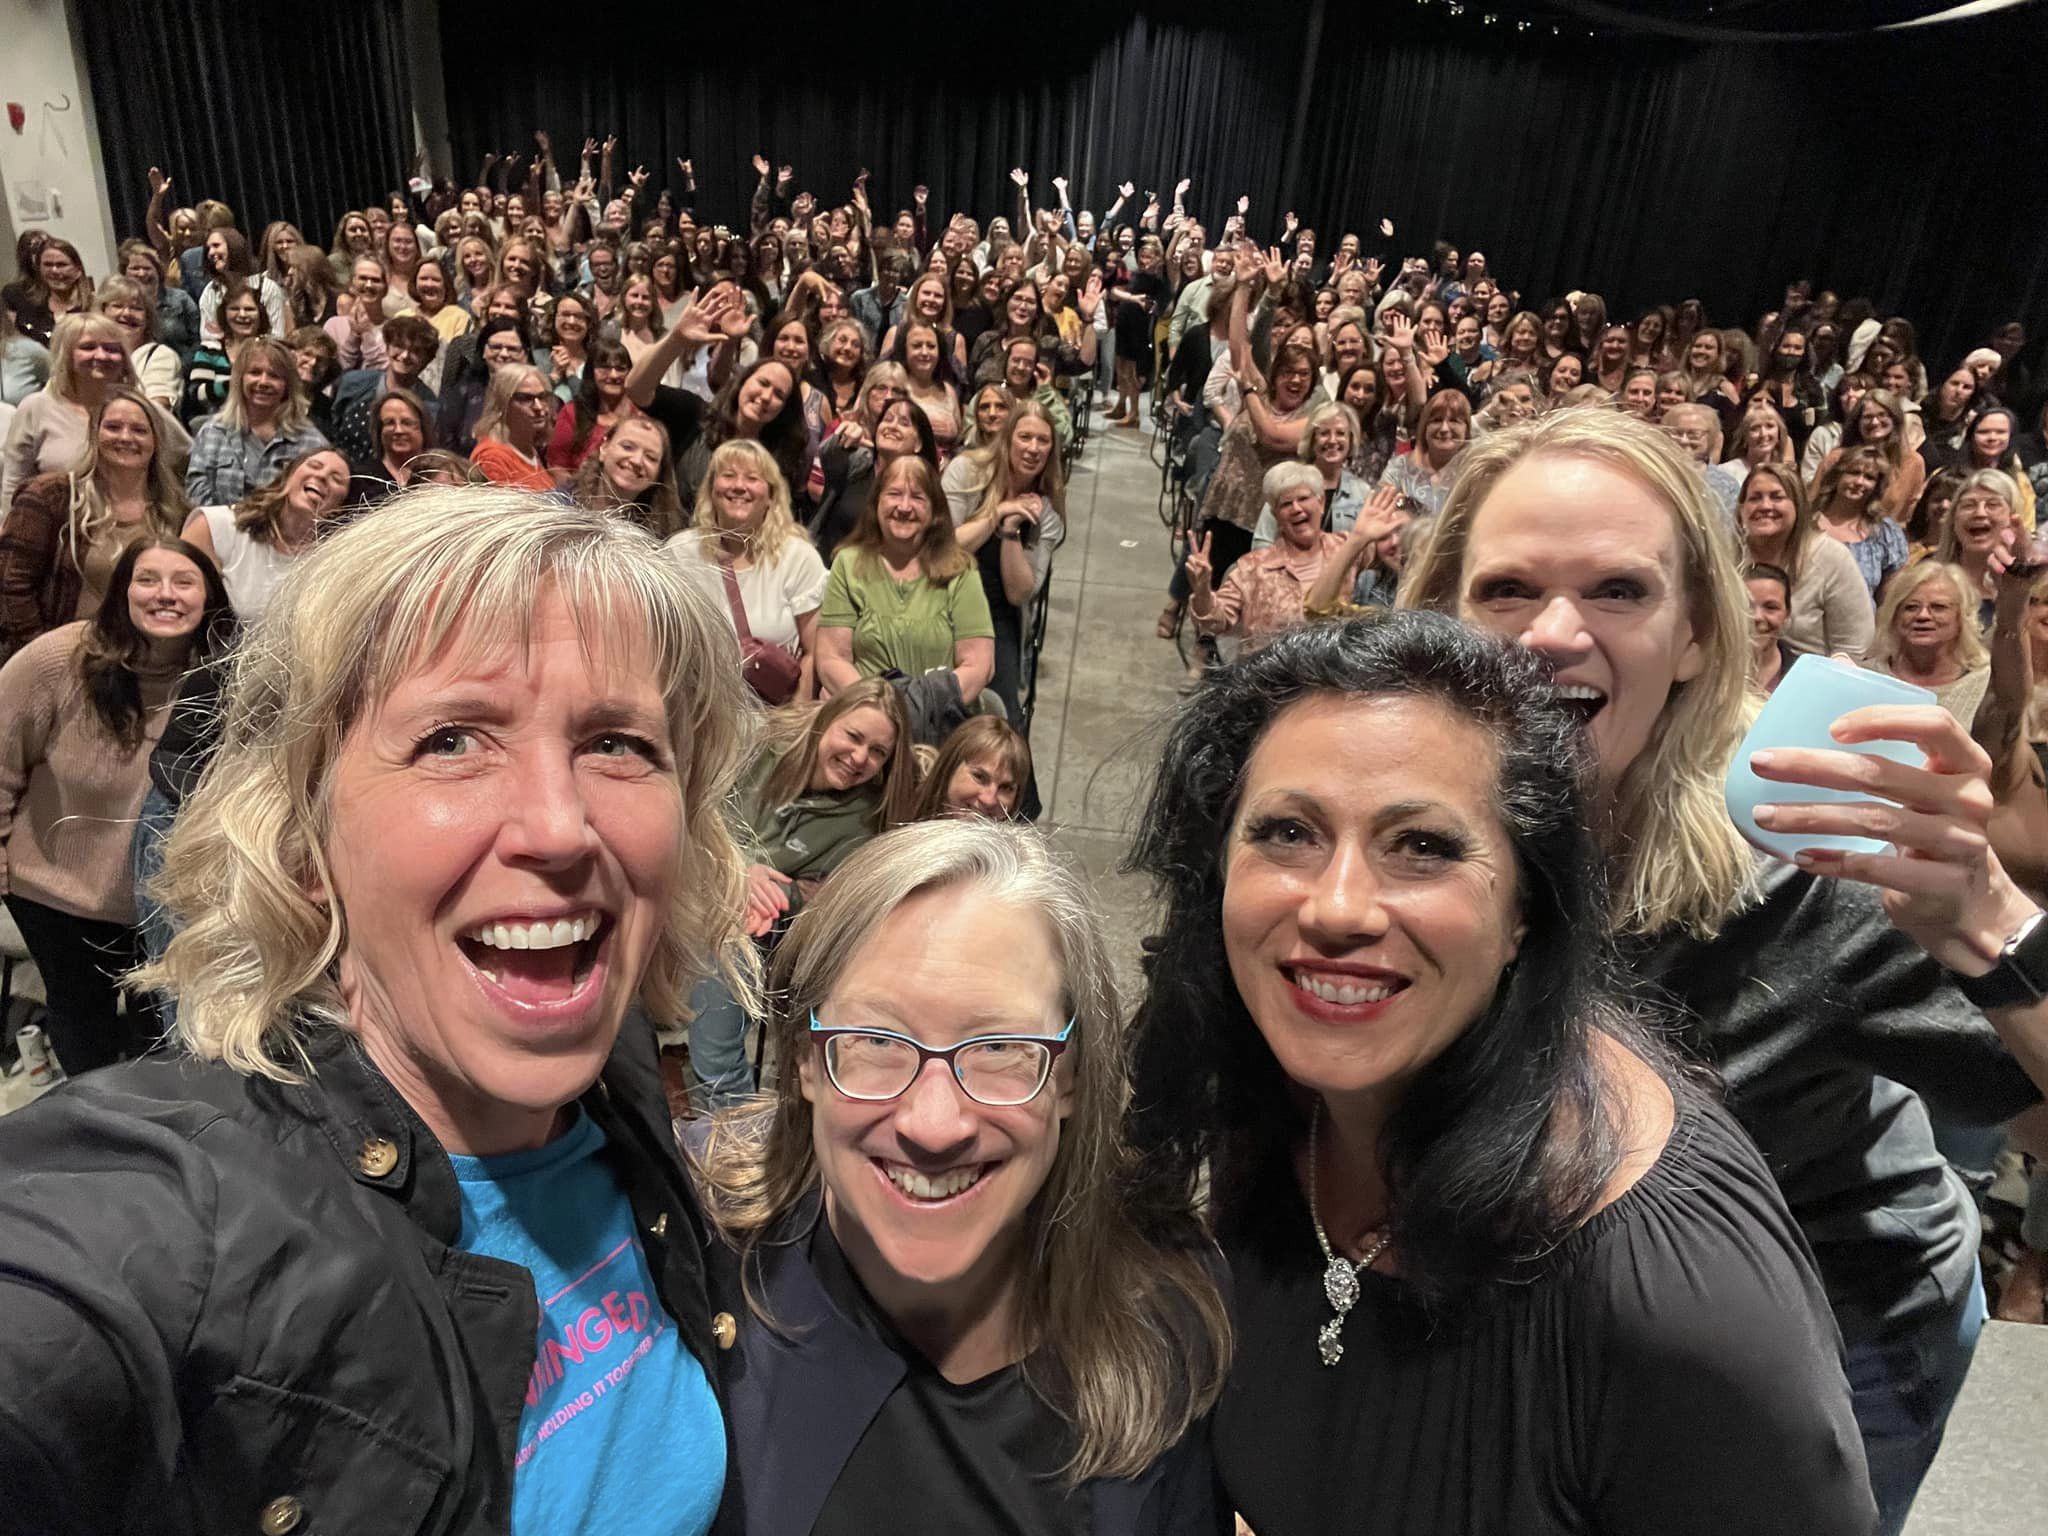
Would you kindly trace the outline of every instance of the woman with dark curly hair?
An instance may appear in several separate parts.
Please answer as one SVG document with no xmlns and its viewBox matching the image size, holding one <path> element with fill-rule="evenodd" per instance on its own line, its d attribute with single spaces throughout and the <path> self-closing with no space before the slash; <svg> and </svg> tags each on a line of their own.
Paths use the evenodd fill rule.
<svg viewBox="0 0 2048 1536">
<path fill-rule="evenodd" d="M 1337 1530 L 1364 1508 L 1388 1532 L 1867 1532 L 1873 1510 L 1827 1303 L 1805 1246 L 1755 1147 L 1618 992 L 1585 793 L 1591 778 L 1583 733 L 1551 689 L 1547 669 L 1445 616 L 1405 614 L 1295 630 L 1215 675 L 1188 705 L 1170 737 L 1132 858 L 1168 902 L 1138 1036 L 1133 1142 L 1158 1180 L 1186 1192 L 1206 1176 L 1231 1275 L 1238 1348 L 1213 1439 L 1228 1503 L 1262 1536 Z"/>
</svg>

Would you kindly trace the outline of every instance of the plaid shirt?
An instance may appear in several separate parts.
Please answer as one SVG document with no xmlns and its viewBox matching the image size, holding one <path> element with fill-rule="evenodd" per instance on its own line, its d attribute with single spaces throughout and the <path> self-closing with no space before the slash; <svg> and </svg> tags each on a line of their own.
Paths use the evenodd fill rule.
<svg viewBox="0 0 2048 1536">
<path fill-rule="evenodd" d="M 294 431 L 280 431 L 267 442 L 252 431 L 230 429 L 217 414 L 202 420 L 194 434 L 185 480 L 186 494 L 195 507 L 231 505 L 277 478 L 288 464 L 299 457 L 330 446 L 325 437 L 308 422 Z"/>
</svg>

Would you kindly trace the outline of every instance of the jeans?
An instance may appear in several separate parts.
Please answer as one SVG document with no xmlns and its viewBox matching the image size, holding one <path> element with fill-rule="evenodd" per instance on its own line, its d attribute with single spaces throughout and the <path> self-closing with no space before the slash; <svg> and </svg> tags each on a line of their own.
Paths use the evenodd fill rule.
<svg viewBox="0 0 2048 1536">
<path fill-rule="evenodd" d="M 1946 1421 L 1963 1384 L 1987 1311 L 1981 1275 L 1973 1268 L 1969 1286 L 1953 1306 L 1921 1323 L 1915 1331 L 1849 1346 L 1846 1369 L 1853 1396 L 1853 1409 L 1864 1443 L 1874 1498 L 1879 1511 L 1878 1536 L 1895 1536 L 1902 1530 L 1915 1496 L 1941 1444 Z"/>
<path fill-rule="evenodd" d="M 147 793 L 139 815 L 131 847 L 131 869 L 133 874 L 136 921 L 145 960 L 152 963 L 161 959 L 174 931 L 167 914 L 148 894 L 147 882 L 163 868 L 163 847 L 177 812 L 153 782 Z"/>
<path fill-rule="evenodd" d="M 688 1001 L 692 1016 L 688 1031 L 691 1101 L 699 1110 L 707 1112 L 743 1100 L 754 1092 L 754 1073 L 746 1052 L 747 1015 L 720 978 L 707 977 L 696 984 Z"/>
</svg>

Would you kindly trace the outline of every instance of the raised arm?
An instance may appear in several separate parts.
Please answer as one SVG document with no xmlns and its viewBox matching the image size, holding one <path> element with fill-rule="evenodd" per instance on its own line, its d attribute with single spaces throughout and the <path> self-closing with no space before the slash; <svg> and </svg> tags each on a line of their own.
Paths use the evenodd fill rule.
<svg viewBox="0 0 2048 1536">
<path fill-rule="evenodd" d="M 148 180 L 151 194 L 145 213 L 145 236 L 168 265 L 175 262 L 176 256 L 172 246 L 172 238 L 165 222 L 164 211 L 172 181 L 157 166 L 151 166 L 148 171 Z M 176 276 L 175 271 L 167 276 L 167 282 L 175 284 Z"/>
<path fill-rule="evenodd" d="M 700 348 L 719 339 L 724 324 L 735 309 L 744 318 L 744 307 L 737 288 L 723 283 L 687 305 L 675 322 L 630 368 L 625 385 L 627 396 L 643 409 L 653 401 L 658 384 L 676 362 L 693 357 Z"/>
</svg>

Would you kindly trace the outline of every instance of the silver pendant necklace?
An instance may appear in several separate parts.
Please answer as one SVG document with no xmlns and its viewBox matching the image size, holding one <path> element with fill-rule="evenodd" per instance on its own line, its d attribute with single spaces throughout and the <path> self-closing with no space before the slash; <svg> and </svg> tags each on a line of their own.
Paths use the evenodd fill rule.
<svg viewBox="0 0 2048 1536">
<path fill-rule="evenodd" d="M 1326 1265 L 1323 1279 L 1325 1295 L 1335 1315 L 1321 1326 L 1318 1336 L 1319 1355 L 1325 1367 L 1337 1365 L 1345 1352 L 1341 1337 L 1344 1320 L 1361 1295 L 1359 1276 L 1381 1256 L 1391 1243 L 1391 1234 L 1382 1227 L 1367 1235 L 1374 1238 L 1361 1260 L 1353 1261 L 1334 1251 L 1319 1216 L 1317 1193 L 1317 1169 L 1319 1134 L 1322 1112 L 1319 1098 L 1312 1107 L 1308 1178 L 1309 1207 L 1315 1235 Z"/>
</svg>

